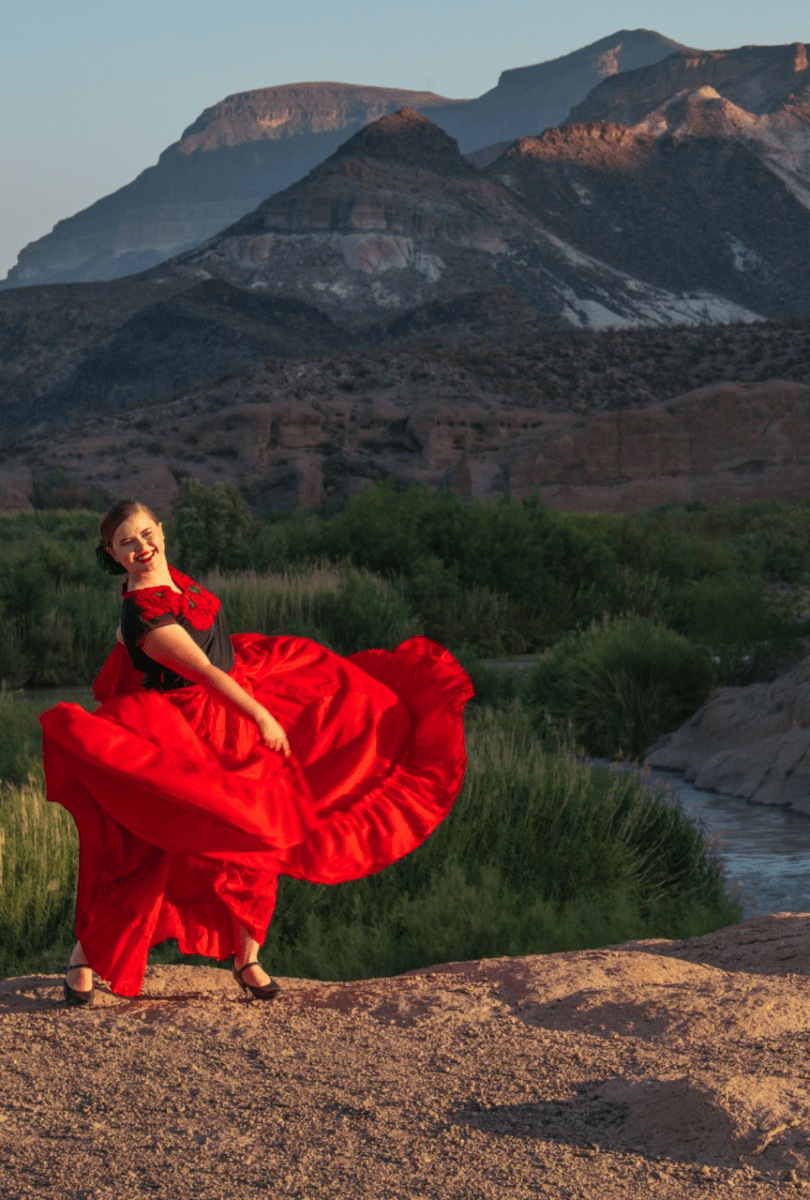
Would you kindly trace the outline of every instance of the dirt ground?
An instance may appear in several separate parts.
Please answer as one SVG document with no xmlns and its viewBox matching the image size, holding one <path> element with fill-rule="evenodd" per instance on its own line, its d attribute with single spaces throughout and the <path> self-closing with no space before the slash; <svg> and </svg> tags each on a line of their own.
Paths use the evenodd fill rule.
<svg viewBox="0 0 810 1200">
<path fill-rule="evenodd" d="M 633 943 L 603 950 L 445 965 L 390 979 L 336 985 L 289 979 L 276 1003 L 244 1003 L 227 972 L 201 967 L 150 967 L 142 998 L 123 1001 L 97 985 L 93 1009 L 66 1010 L 57 976 L 32 976 L 0 982 L 0 1192 L 5 1196 L 194 1200 L 280 1196 L 316 1200 L 456 1200 L 547 1197 L 616 1200 L 772 1197 L 810 1188 L 810 914 L 777 914 L 690 941 Z"/>
</svg>

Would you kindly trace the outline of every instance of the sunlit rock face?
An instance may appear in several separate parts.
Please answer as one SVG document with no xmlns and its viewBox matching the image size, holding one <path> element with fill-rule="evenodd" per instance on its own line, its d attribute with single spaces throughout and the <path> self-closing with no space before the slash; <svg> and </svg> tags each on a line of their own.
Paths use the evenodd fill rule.
<svg viewBox="0 0 810 1200">
<path fill-rule="evenodd" d="M 657 138 L 666 133 L 678 139 L 711 136 L 740 141 L 752 149 L 771 170 L 779 176 L 805 205 L 810 205 L 810 66 L 804 43 L 772 47 L 749 46 L 729 51 L 705 52 L 679 51 L 655 64 L 607 78 L 572 110 L 567 121 L 573 123 L 611 121 Z"/>
</svg>

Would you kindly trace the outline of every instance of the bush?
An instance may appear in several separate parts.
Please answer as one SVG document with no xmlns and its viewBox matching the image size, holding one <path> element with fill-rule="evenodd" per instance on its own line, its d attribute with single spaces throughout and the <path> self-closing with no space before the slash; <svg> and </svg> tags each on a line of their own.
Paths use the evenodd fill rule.
<svg viewBox="0 0 810 1200">
<path fill-rule="evenodd" d="M 34 707 L 18 700 L 6 691 L 0 691 L 0 784 L 9 783 L 19 786 L 26 782 L 32 772 L 41 778 L 41 727 Z"/>
<path fill-rule="evenodd" d="M 721 576 L 710 576 L 673 590 L 662 610 L 661 616 L 667 625 L 704 649 L 715 661 L 718 682 L 724 684 L 745 684 L 751 681 L 761 666 L 779 659 L 788 661 L 802 656 L 805 651 L 799 636 L 807 631 L 807 626 L 798 624 L 792 613 L 790 600 L 779 597 L 769 597 L 760 580 L 734 576 L 728 573 Z"/>
<path fill-rule="evenodd" d="M 602 757 L 640 759 L 649 745 L 666 732 L 676 729 L 703 704 L 715 683 L 715 671 L 707 653 L 659 623 L 642 619 L 627 618 L 594 624 L 586 633 L 568 635 L 532 669 L 525 689 L 526 702 L 533 710 L 535 727 L 542 733 L 569 725 L 573 736 L 589 753 Z"/>
<path fill-rule="evenodd" d="M 407 605 L 401 584 L 344 565 L 339 567 L 317 567 L 264 576 L 253 573 L 233 576 L 211 575 L 204 578 L 205 585 L 221 598 L 231 632 L 256 632 L 270 635 L 291 634 L 310 637 L 344 655 L 370 648 L 392 649 L 421 630 Z"/>
</svg>

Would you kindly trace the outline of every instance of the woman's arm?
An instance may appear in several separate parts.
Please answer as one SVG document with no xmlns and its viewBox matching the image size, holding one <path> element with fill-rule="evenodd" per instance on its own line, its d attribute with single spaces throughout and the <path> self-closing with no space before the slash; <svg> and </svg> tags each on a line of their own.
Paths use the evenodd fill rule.
<svg viewBox="0 0 810 1200">
<path fill-rule="evenodd" d="M 290 748 L 285 731 L 270 713 L 225 672 L 212 664 L 204 652 L 179 624 L 170 624 L 151 631 L 142 639 L 141 647 L 151 659 L 193 682 L 203 686 L 217 697 L 227 707 L 256 722 L 266 746 L 289 756 Z"/>
</svg>

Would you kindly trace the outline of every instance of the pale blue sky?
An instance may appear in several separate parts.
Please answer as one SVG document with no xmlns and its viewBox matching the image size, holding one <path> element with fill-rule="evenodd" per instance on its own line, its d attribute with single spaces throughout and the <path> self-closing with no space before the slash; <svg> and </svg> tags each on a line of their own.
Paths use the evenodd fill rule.
<svg viewBox="0 0 810 1200">
<path fill-rule="evenodd" d="M 382 4 L 377 0 L 327 3 L 322 0 L 237 0 L 231 4 L 211 0 L 88 0 L 8 0 L 4 8 L 0 62 L 3 111 L 0 126 L 0 279 L 25 243 L 47 233 L 54 224 L 129 181 L 160 154 L 204 108 L 233 92 L 298 81 L 327 80 L 432 90 L 450 97 L 473 97 L 494 86 L 501 70 L 555 58 L 622 28 L 650 28 L 685 44 L 709 49 L 810 40 L 808 0 L 784 0 L 773 6 L 750 0 L 612 0 L 409 0 L 404 4 Z"/>
</svg>

